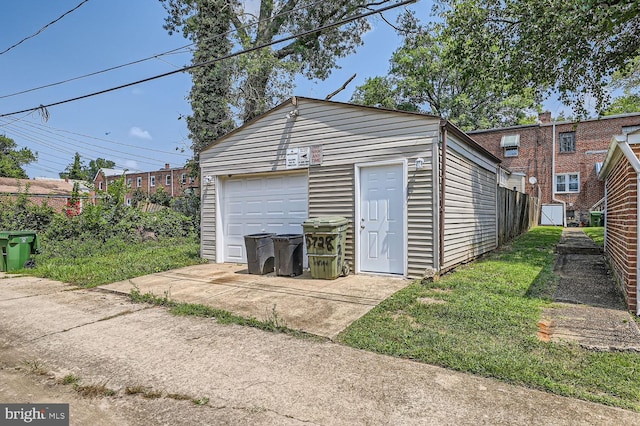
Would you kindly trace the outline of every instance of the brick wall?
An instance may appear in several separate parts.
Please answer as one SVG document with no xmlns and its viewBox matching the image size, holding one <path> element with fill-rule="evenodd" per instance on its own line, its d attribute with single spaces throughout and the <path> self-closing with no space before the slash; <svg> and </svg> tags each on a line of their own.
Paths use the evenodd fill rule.
<svg viewBox="0 0 640 426">
<path fill-rule="evenodd" d="M 623 127 L 640 125 L 640 113 L 621 116 L 607 117 L 597 120 L 589 120 L 573 123 L 560 123 L 555 125 L 556 141 L 555 174 L 579 174 L 580 187 L 578 193 L 557 193 L 555 198 L 566 203 L 567 223 L 574 225 L 586 225 L 589 221 L 589 212 L 592 206 L 604 197 L 604 183 L 597 179 L 596 164 L 603 162 L 610 143 L 613 136 L 622 134 Z M 552 175 L 553 124 L 548 123 L 535 125 L 521 126 L 483 131 L 471 132 L 470 136 L 488 150 L 502 160 L 502 165 L 515 172 L 523 172 L 527 175 L 525 192 L 532 196 L 538 196 L 538 187 L 542 203 L 552 203 L 553 187 L 555 179 Z M 520 134 L 520 145 L 517 157 L 506 157 L 504 149 L 500 145 L 503 135 Z M 575 152 L 560 152 L 560 133 L 575 132 Z M 538 181 L 536 185 L 531 185 L 527 180 L 534 175 Z"/>
<path fill-rule="evenodd" d="M 147 194 L 154 194 L 161 188 L 171 197 L 181 197 L 187 188 L 199 188 L 199 178 L 190 178 L 190 170 L 186 168 L 170 168 L 168 164 L 163 169 L 147 172 L 125 173 L 125 183 L 130 187 L 125 198 L 132 200 L 134 191 L 140 190 Z M 100 173 L 96 178 L 94 182 L 96 189 L 100 189 L 100 183 L 102 182 L 102 190 L 105 192 L 109 184 L 119 178 L 119 176 L 104 177 Z"/>
<path fill-rule="evenodd" d="M 606 251 L 614 274 L 623 287 L 628 309 L 635 312 L 637 308 L 637 276 L 636 272 L 638 259 L 637 246 L 637 213 L 638 193 L 636 173 L 623 155 L 609 174 L 606 180 L 607 199 L 606 218 Z M 639 148 L 635 148 L 636 156 Z"/>
</svg>

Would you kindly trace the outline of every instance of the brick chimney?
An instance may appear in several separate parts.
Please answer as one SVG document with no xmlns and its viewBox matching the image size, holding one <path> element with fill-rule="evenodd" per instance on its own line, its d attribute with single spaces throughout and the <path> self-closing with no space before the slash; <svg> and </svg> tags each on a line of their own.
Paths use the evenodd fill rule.
<svg viewBox="0 0 640 426">
<path fill-rule="evenodd" d="M 170 169 L 170 165 L 169 163 L 165 163 L 165 170 L 169 170 Z"/>
<path fill-rule="evenodd" d="M 538 121 L 542 124 L 547 124 L 551 123 L 551 112 L 549 111 L 544 111 L 546 112 L 539 113 Z"/>
</svg>

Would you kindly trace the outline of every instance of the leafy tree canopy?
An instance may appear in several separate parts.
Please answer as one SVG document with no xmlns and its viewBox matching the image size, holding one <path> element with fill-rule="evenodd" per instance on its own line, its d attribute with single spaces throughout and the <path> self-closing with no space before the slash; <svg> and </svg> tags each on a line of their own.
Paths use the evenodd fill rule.
<svg viewBox="0 0 640 426">
<path fill-rule="evenodd" d="M 6 137 L 6 135 L 0 135 L 0 177 L 8 177 L 22 179 L 29 178 L 23 167 L 37 160 L 37 153 L 33 153 L 30 149 L 26 148 L 17 149 L 17 145 L 13 139 Z"/>
<path fill-rule="evenodd" d="M 514 92 L 530 87 L 538 94 L 547 96 L 556 90 L 560 95 L 560 99 L 582 115 L 586 114 L 585 101 L 594 97 L 597 111 L 603 110 L 609 100 L 608 84 L 615 72 L 621 72 L 623 79 L 639 69 L 633 65 L 640 52 L 640 0 L 633 0 L 621 2 L 609 0 L 439 0 L 438 12 L 445 22 L 445 35 L 451 39 L 451 59 L 470 75 L 484 72 L 506 81 Z"/>
<path fill-rule="evenodd" d="M 423 111 L 447 118 L 465 130 L 522 124 L 527 118 L 527 112 L 533 113 L 536 105 L 533 90 L 525 89 L 517 93 L 502 81 L 487 73 L 482 72 L 468 73 L 455 62 L 449 60 L 453 46 L 451 39 L 439 25 L 422 26 L 413 13 L 405 13 L 400 21 L 400 34 L 404 36 L 404 43 L 392 56 L 389 76 L 369 79 L 355 91 L 351 101 L 362 104 L 413 111 Z"/>
<path fill-rule="evenodd" d="M 117 164 L 110 160 L 106 160 L 102 158 L 98 158 L 90 161 L 88 166 L 84 164 L 79 153 L 75 153 L 74 161 L 66 167 L 64 172 L 59 173 L 60 178 L 67 178 L 75 180 L 81 180 L 92 183 L 98 171 L 102 168 L 114 168 Z"/>
<path fill-rule="evenodd" d="M 603 111 L 602 115 L 606 116 L 611 115 L 622 114 L 627 113 L 640 112 L 640 95 L 636 94 L 624 94 L 626 95 L 614 98 L 610 105 Z"/>
<path fill-rule="evenodd" d="M 371 27 L 366 20 L 362 19 L 341 26 L 294 39 L 286 43 L 258 49 L 229 60 L 216 62 L 209 66 L 192 70 L 194 85 L 189 97 L 193 113 L 187 120 L 195 154 L 233 127 L 231 112 L 238 112 L 241 122 L 247 122 L 292 94 L 294 77 L 299 73 L 311 78 L 325 79 L 337 65 L 336 60 L 353 52 L 362 42 L 361 35 Z M 365 0 L 336 0 L 321 2 L 302 0 L 261 0 L 256 15 L 245 9 L 247 3 L 234 0 L 160 0 L 168 12 L 165 27 L 170 33 L 179 32 L 196 43 L 193 63 L 222 57 L 230 52 L 233 44 L 247 50 L 263 46 L 285 36 L 303 33 L 363 12 L 368 7 L 389 2 L 385 0 L 369 3 Z"/>
</svg>

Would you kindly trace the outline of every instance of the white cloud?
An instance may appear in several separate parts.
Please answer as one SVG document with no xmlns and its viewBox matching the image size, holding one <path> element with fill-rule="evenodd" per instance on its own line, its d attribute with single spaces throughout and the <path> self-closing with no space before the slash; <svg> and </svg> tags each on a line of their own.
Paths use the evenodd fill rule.
<svg viewBox="0 0 640 426">
<path fill-rule="evenodd" d="M 132 127 L 129 132 L 129 136 L 141 139 L 150 140 L 152 140 L 152 137 L 149 132 L 138 127 Z"/>
<path fill-rule="evenodd" d="M 125 163 L 126 168 L 129 170 L 137 170 L 138 168 L 138 163 L 134 160 L 127 160 Z"/>
</svg>

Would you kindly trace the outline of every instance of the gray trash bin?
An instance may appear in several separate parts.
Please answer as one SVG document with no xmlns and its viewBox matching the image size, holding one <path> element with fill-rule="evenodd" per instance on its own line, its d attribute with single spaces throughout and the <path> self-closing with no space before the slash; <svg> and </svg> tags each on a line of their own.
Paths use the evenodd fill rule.
<svg viewBox="0 0 640 426">
<path fill-rule="evenodd" d="M 278 276 L 287 276 L 294 277 L 302 274 L 303 270 L 303 246 L 304 238 L 303 234 L 279 234 L 272 238 L 274 243 L 275 261 L 275 271 Z"/>
<path fill-rule="evenodd" d="M 245 246 L 247 255 L 248 270 L 249 274 L 263 275 L 274 271 L 274 246 L 272 238 L 276 234 L 272 233 L 261 233 L 257 234 L 244 235 Z"/>
</svg>

